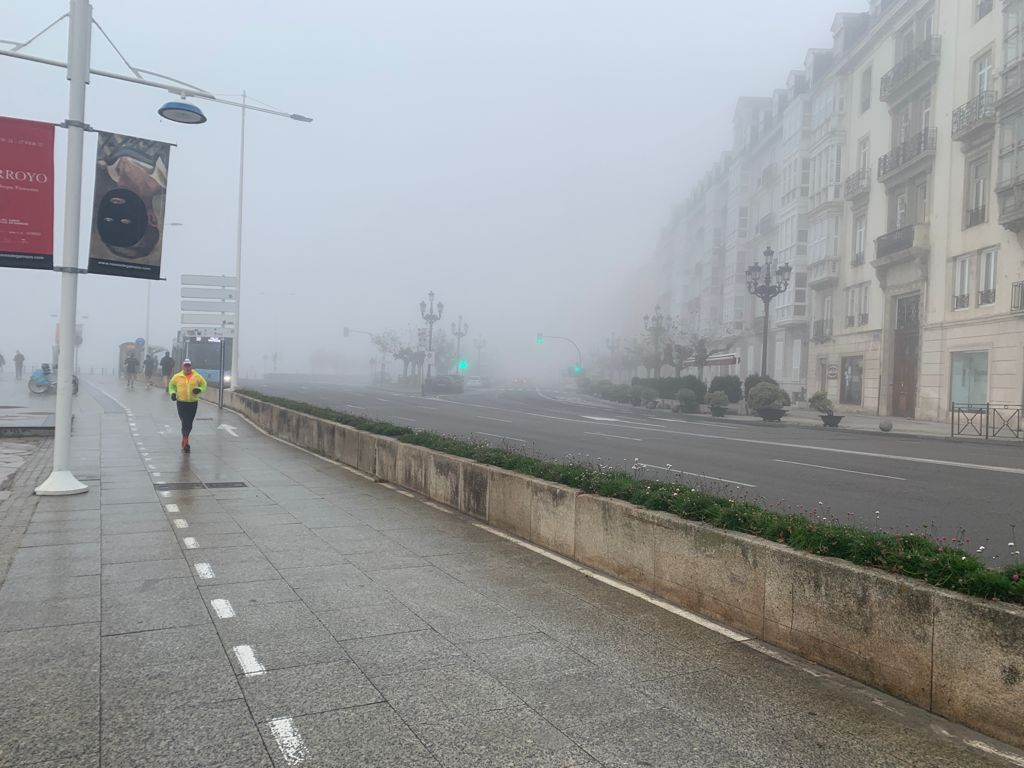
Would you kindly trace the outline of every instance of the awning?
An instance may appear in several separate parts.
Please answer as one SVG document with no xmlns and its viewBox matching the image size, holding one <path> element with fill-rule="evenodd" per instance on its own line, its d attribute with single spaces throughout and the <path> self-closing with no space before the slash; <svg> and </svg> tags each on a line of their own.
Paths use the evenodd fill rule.
<svg viewBox="0 0 1024 768">
<path fill-rule="evenodd" d="M 710 366 L 728 366 L 736 364 L 740 362 L 739 356 L 732 353 L 725 353 L 711 356 L 704 363 L 705 367 Z M 696 367 L 697 364 L 695 358 L 691 357 L 683 362 L 683 367 Z"/>
</svg>

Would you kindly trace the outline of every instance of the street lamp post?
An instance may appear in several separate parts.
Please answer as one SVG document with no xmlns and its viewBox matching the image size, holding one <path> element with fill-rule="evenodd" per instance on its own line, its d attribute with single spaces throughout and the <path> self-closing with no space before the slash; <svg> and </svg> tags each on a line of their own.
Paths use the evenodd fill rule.
<svg viewBox="0 0 1024 768">
<path fill-rule="evenodd" d="M 762 300 L 764 304 L 764 314 L 762 346 L 761 377 L 767 377 L 767 362 L 769 319 L 769 309 L 772 299 L 785 291 L 788 287 L 792 269 L 788 263 L 780 265 L 773 265 L 774 252 L 770 246 L 764 250 L 764 267 L 756 262 L 746 269 L 746 273 L 748 292 Z"/>
<path fill-rule="evenodd" d="M 478 367 L 482 368 L 483 356 L 483 350 L 486 345 L 486 340 L 481 337 L 474 340 L 474 345 L 477 351 L 477 363 Z"/>
<path fill-rule="evenodd" d="M 654 349 L 654 358 L 656 366 L 655 377 L 660 376 L 663 356 L 661 346 L 661 338 L 671 330 L 671 318 L 664 315 L 661 310 L 660 305 L 656 305 L 654 315 L 644 315 L 643 320 L 645 329 L 651 336 Z"/>
<path fill-rule="evenodd" d="M 438 301 L 435 309 L 434 299 L 435 295 L 433 291 L 428 292 L 429 304 L 425 301 L 420 301 L 420 310 L 422 319 L 428 324 L 428 348 L 427 346 L 428 357 L 433 352 L 432 345 L 432 330 L 434 323 L 441 319 L 443 312 L 443 303 Z M 433 366 L 429 361 L 427 367 L 427 374 L 426 378 L 430 380 Z"/>
<path fill-rule="evenodd" d="M 461 314 L 458 318 L 458 323 L 453 322 L 451 326 L 453 334 L 457 341 L 456 362 L 457 360 L 457 374 L 461 376 L 461 370 L 458 365 L 461 363 L 461 340 L 468 334 L 469 326 L 463 322 Z"/>
</svg>

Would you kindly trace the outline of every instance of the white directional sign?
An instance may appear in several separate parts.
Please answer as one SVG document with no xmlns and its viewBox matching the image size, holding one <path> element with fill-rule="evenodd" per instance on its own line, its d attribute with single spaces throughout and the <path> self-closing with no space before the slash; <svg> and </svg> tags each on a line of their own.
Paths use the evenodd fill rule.
<svg viewBox="0 0 1024 768">
<path fill-rule="evenodd" d="M 237 288 L 238 279 L 233 276 L 193 275 L 183 275 L 181 279 L 181 323 L 186 328 L 202 329 L 204 333 L 195 335 L 234 337 L 237 324 L 239 292 Z"/>
<path fill-rule="evenodd" d="M 234 315 L 236 312 L 236 302 L 195 300 L 184 299 L 180 302 L 182 311 L 196 311 L 211 312 Z"/>
<path fill-rule="evenodd" d="M 238 284 L 237 276 L 193 275 L 187 274 L 181 276 L 181 284 L 184 286 L 209 286 L 237 288 Z"/>
<path fill-rule="evenodd" d="M 233 301 L 237 299 L 238 294 L 238 290 L 234 288 L 207 288 L 181 287 L 181 298 L 194 299 L 221 300 Z"/>
<path fill-rule="evenodd" d="M 184 328 L 182 332 L 186 337 L 197 338 L 224 337 L 233 339 L 234 333 L 233 327 L 193 326 Z"/>
<path fill-rule="evenodd" d="M 219 329 L 223 327 L 234 327 L 236 322 L 234 315 L 216 315 L 209 313 L 189 313 L 183 312 L 181 316 L 181 321 L 183 326 L 199 326 Z"/>
</svg>

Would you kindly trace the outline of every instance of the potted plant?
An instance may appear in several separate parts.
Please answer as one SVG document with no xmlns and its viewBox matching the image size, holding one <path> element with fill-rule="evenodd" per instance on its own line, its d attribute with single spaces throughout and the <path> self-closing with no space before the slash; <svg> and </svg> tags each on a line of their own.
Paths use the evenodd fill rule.
<svg viewBox="0 0 1024 768">
<path fill-rule="evenodd" d="M 761 382 L 750 389 L 747 398 L 748 407 L 758 414 L 765 421 L 780 421 L 787 412 L 783 409 L 790 404 L 788 395 L 776 384 L 771 382 Z"/>
<path fill-rule="evenodd" d="M 696 413 L 699 411 L 697 394 L 692 389 L 686 388 L 681 388 L 677 393 L 677 399 L 679 403 L 680 411 L 687 413 Z"/>
<path fill-rule="evenodd" d="M 717 417 L 721 417 L 725 416 L 729 402 L 729 397 L 724 391 L 712 391 L 707 393 L 705 400 L 705 404 L 709 406 L 712 416 Z"/>
<path fill-rule="evenodd" d="M 824 427 L 834 428 L 838 427 L 843 417 L 844 416 L 834 414 L 834 407 L 832 402 L 824 391 L 819 391 L 812 396 L 809 401 L 810 407 L 820 413 Z"/>
</svg>

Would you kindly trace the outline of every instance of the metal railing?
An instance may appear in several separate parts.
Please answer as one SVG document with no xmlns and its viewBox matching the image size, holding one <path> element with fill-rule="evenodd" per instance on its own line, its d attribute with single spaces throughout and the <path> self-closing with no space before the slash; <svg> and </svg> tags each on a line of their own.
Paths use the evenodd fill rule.
<svg viewBox="0 0 1024 768">
<path fill-rule="evenodd" d="M 832 337 L 832 333 L 833 323 L 832 319 L 820 319 L 813 322 L 812 340 L 817 342 L 826 341 Z"/>
<path fill-rule="evenodd" d="M 983 289 L 978 292 L 978 300 L 977 302 L 978 306 L 989 305 L 994 304 L 996 299 L 996 292 L 995 287 L 991 289 Z"/>
<path fill-rule="evenodd" d="M 846 179 L 845 184 L 845 197 L 848 199 L 854 199 L 869 192 L 871 178 L 870 169 L 865 167 L 857 170 Z"/>
<path fill-rule="evenodd" d="M 858 266 L 863 264 L 865 260 L 865 254 L 862 250 L 854 253 L 852 257 L 851 262 L 852 266 Z"/>
<path fill-rule="evenodd" d="M 953 296 L 952 308 L 955 310 L 964 309 L 969 307 L 969 294 L 963 293 L 965 294 L 957 294 Z"/>
<path fill-rule="evenodd" d="M 876 249 L 877 257 L 882 258 L 913 247 L 915 234 L 915 225 L 909 225 L 885 234 L 876 239 Z"/>
<path fill-rule="evenodd" d="M 966 221 L 966 227 L 971 227 L 979 225 L 987 221 L 987 206 L 981 206 L 979 207 L 968 210 L 965 217 Z"/>
<path fill-rule="evenodd" d="M 908 53 L 890 70 L 882 76 L 880 84 L 880 97 L 883 102 L 887 102 L 897 88 L 906 83 L 926 66 L 938 59 L 941 49 L 941 36 L 930 36 L 914 49 Z"/>
<path fill-rule="evenodd" d="M 954 110 L 952 117 L 952 136 L 956 141 L 970 132 L 974 128 L 981 123 L 994 121 L 996 116 L 996 105 L 997 93 L 991 89 L 982 92 L 966 103 Z"/>
<path fill-rule="evenodd" d="M 1013 283 L 1011 291 L 1011 313 L 1024 313 L 1024 281 L 1022 281 Z"/>
<path fill-rule="evenodd" d="M 1020 405 L 985 403 L 981 404 L 952 402 L 950 410 L 950 421 L 951 437 L 965 436 L 970 437 L 981 437 L 985 439 L 1024 439 L 1024 406 Z"/>
<path fill-rule="evenodd" d="M 937 143 L 937 128 L 927 128 L 920 131 L 878 159 L 878 179 L 883 182 L 886 177 L 905 167 L 914 160 L 926 154 L 935 152 Z"/>
</svg>

